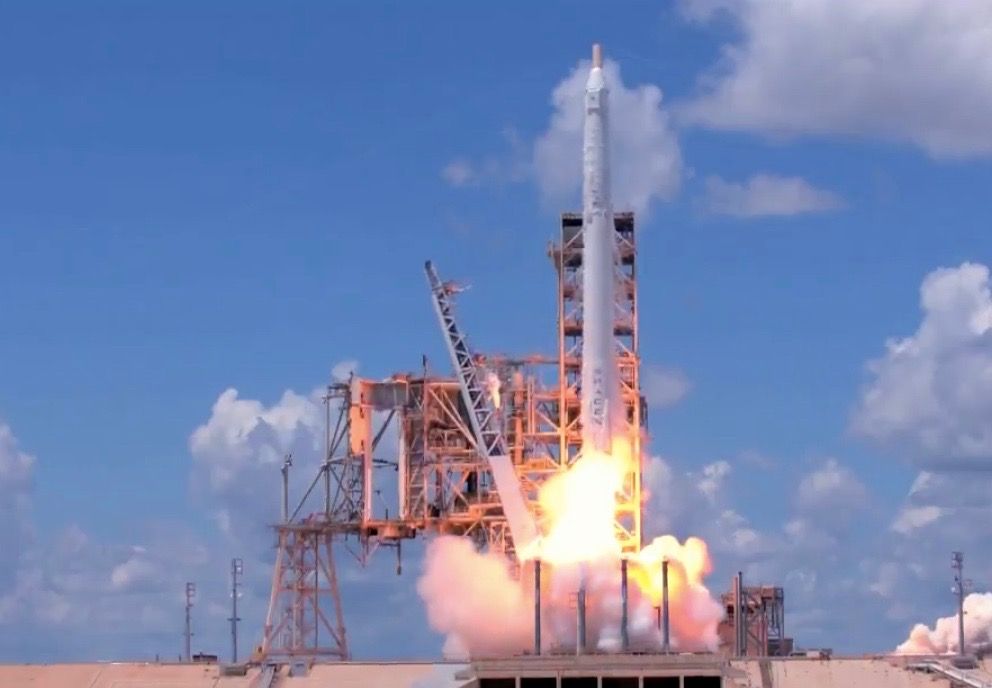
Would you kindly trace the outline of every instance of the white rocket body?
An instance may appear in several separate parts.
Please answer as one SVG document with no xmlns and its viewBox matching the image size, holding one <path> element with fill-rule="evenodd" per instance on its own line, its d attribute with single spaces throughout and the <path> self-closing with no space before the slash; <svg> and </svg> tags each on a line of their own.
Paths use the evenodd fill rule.
<svg viewBox="0 0 992 688">
<path fill-rule="evenodd" d="M 603 71 L 600 47 L 593 46 L 593 65 L 586 84 L 583 150 L 583 220 L 582 299 L 583 333 L 581 383 L 581 420 L 584 451 L 611 453 L 611 438 L 621 410 L 614 335 L 616 235 L 610 194 L 608 128 L 608 94 Z"/>
</svg>

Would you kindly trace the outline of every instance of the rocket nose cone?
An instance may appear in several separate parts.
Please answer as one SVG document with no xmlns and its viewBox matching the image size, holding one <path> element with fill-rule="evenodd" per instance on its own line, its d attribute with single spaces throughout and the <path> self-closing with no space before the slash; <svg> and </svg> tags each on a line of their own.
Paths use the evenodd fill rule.
<svg viewBox="0 0 992 688">
<path fill-rule="evenodd" d="M 605 80 L 603 72 L 602 55 L 601 45 L 597 43 L 593 45 L 592 52 L 592 67 L 590 71 L 586 86 L 587 91 L 598 90 L 605 88 Z"/>
</svg>

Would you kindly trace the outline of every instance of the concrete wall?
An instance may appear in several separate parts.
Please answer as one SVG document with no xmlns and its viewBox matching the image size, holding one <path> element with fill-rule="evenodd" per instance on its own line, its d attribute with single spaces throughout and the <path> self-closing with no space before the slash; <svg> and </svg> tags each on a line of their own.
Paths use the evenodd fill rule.
<svg viewBox="0 0 992 688">
<path fill-rule="evenodd" d="M 822 659 L 789 658 L 739 661 L 731 662 L 731 668 L 740 671 L 746 676 L 747 682 L 738 683 L 726 681 L 727 685 L 740 685 L 756 688 L 942 688 L 948 685 L 947 679 L 939 680 L 931 675 L 907 671 L 902 665 L 880 658 L 844 658 Z"/>
<path fill-rule="evenodd" d="M 117 664 L 13 665 L 0 665 L 0 688 L 255 688 L 252 684 L 260 672 L 253 668 L 244 677 L 222 675 L 218 665 L 121 663 Z M 349 663 L 315 665 L 307 677 L 290 677 L 284 667 L 273 688 L 428 688 L 455 688 L 465 681 L 455 681 L 454 674 L 463 666 L 448 664 L 413 663 Z"/>
<path fill-rule="evenodd" d="M 898 661 L 881 658 L 837 658 L 826 660 L 793 658 L 783 659 L 733 661 L 724 666 L 724 688 L 945 688 L 949 681 L 931 675 L 907 671 Z M 253 684 L 260 670 L 253 669 L 245 676 L 222 676 L 218 665 L 131 663 L 125 664 L 6 665 L 0 665 L 0 688 L 257 688 Z M 467 666 L 439 663 L 341 663 L 316 665 L 306 677 L 289 677 L 287 668 L 283 668 L 273 688 L 457 688 L 467 683 L 454 677 Z M 631 667 L 654 663 L 645 658 L 630 657 Z"/>
</svg>

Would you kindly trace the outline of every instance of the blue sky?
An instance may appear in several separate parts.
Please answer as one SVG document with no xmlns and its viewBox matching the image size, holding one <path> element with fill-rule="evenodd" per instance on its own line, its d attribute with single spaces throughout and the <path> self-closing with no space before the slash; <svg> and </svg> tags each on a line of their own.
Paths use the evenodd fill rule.
<svg viewBox="0 0 992 688">
<path fill-rule="evenodd" d="M 16 582 L 0 607 L 0 660 L 40 660 L 174 654 L 180 646 L 182 580 L 195 576 L 201 586 L 200 639 L 208 649 L 224 646 L 227 557 L 250 559 L 244 635 L 260 629 L 269 542 L 218 528 L 218 508 L 259 529 L 278 501 L 262 498 L 263 451 L 227 438 L 196 455 L 189 438 L 229 386 L 264 409 L 281 408 L 285 389 L 306 397 L 347 359 L 375 378 L 418 366 L 422 352 L 442 367 L 445 357 L 420 270 L 428 256 L 449 276 L 473 283 L 460 308 L 464 325 L 479 349 L 514 352 L 550 351 L 554 335 L 554 272 L 544 253 L 560 211 L 576 206 L 574 188 L 552 188 L 547 167 L 568 171 L 570 159 L 537 161 L 538 141 L 570 143 L 574 133 L 555 125 L 552 95 L 600 40 L 622 75 L 617 119 L 628 142 L 617 149 L 616 166 L 647 186 L 633 203 L 639 215 L 641 335 L 649 398 L 677 389 L 651 416 L 652 449 L 691 489 L 709 473 L 721 475 L 718 495 L 682 505 L 654 504 L 679 535 L 751 532 L 761 545 L 748 551 L 715 542 L 717 592 L 737 567 L 786 586 L 798 640 L 856 651 L 892 648 L 913 624 L 949 613 L 947 554 L 955 547 L 974 550 L 976 588 L 988 589 L 992 559 L 978 552 L 987 506 L 961 503 L 961 484 L 987 495 L 992 456 L 980 419 L 992 405 L 992 343 L 976 322 L 988 306 L 989 188 L 992 177 L 992 78 L 979 61 L 952 58 L 990 52 L 968 27 L 992 27 L 992 15 L 979 3 L 907 3 L 862 17 L 851 0 L 821 16 L 785 3 L 502 3 L 488 7 L 445 3 L 168 3 L 11 3 L 0 13 L 0 420 L 12 439 L 0 445 L 0 510 L 15 524 L 0 553 L 0 578 Z M 437 654 L 438 637 L 408 638 L 382 621 L 398 612 L 365 606 L 357 592 L 345 600 L 358 656 Z M 386 590 L 411 629 L 425 623 L 414 589 L 417 548 L 403 578 L 390 578 L 388 561 L 350 579 L 348 590 Z M 927 275 L 942 267 L 953 269 L 932 283 L 933 307 L 921 313 L 919 293 Z M 897 528 L 901 514 L 928 506 L 939 515 L 919 526 Z M 124 634 L 114 620 L 140 607 L 139 631 Z M 886 340 L 912 336 L 911 353 L 886 351 Z M 799 521 L 823 531 L 794 545 Z M 228 480 L 213 473 L 220 464 L 244 471 Z M 300 425 L 269 448 L 299 441 Z M 857 623 L 837 617 L 824 610 L 848 607 Z M 936 478 L 910 494 L 922 471 Z M 812 573 L 818 584 L 792 592 Z"/>
</svg>

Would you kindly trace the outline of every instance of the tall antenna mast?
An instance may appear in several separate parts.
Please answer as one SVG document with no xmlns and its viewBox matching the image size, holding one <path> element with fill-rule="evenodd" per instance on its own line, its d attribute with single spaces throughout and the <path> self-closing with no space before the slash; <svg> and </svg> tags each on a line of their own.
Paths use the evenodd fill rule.
<svg viewBox="0 0 992 688">
<path fill-rule="evenodd" d="M 951 591 L 957 595 L 958 619 L 958 654 L 962 656 L 965 654 L 964 613 L 963 605 L 965 594 L 971 586 L 971 581 L 963 578 L 963 553 L 959 551 L 952 552 L 952 568 L 954 571 L 954 586 Z"/>
<path fill-rule="evenodd" d="M 238 657 L 238 623 L 240 619 L 238 616 L 238 601 L 240 582 L 239 580 L 243 573 L 243 562 L 241 558 L 233 558 L 231 561 L 231 574 L 232 586 L 231 590 L 232 602 L 232 615 L 230 619 L 231 624 L 232 644 L 232 663 L 237 663 Z"/>
<path fill-rule="evenodd" d="M 191 653 L 191 638 L 193 634 L 191 628 L 191 610 L 193 606 L 193 601 L 196 591 L 195 583 L 191 582 L 187 582 L 185 588 L 185 596 L 186 600 L 185 605 L 185 662 L 192 662 Z"/>
</svg>

